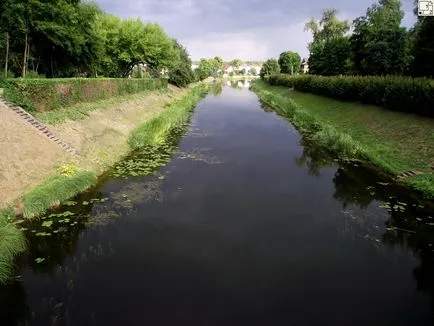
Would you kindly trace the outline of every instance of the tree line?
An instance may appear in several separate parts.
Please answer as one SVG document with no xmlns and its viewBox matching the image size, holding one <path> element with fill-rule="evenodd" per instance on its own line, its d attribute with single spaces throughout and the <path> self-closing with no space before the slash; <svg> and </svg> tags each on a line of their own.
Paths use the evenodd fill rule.
<svg viewBox="0 0 434 326">
<path fill-rule="evenodd" d="M 329 76 L 336 75 L 399 75 L 419 77 L 434 77 L 434 19 L 430 17 L 420 17 L 411 29 L 400 26 L 404 17 L 401 1 L 397 0 L 380 0 L 368 8 L 365 15 L 356 18 L 351 23 L 347 20 L 340 20 L 336 17 L 338 13 L 338 9 L 325 9 L 320 20 L 313 18 L 306 23 L 305 30 L 313 32 L 313 40 L 308 46 L 310 54 L 308 61 L 310 74 Z M 292 70 L 288 72 L 288 63 L 299 59 L 291 51 L 280 55 L 279 60 L 271 59 L 265 62 L 261 76 L 278 72 L 287 73 L 298 71 L 299 65 L 289 64 Z M 417 0 L 414 0 L 414 14 L 417 15 Z M 352 26 L 352 33 L 349 32 Z"/>
<path fill-rule="evenodd" d="M 0 63 L 4 68 L 5 76 L 12 77 L 99 77 L 125 77 L 130 75 L 134 67 L 141 66 L 146 67 L 146 75 L 159 76 L 162 70 L 172 70 L 171 77 L 177 77 L 176 72 L 185 74 L 181 79 L 187 78 L 190 83 L 194 78 L 188 51 L 175 39 L 170 38 L 157 23 L 145 23 L 138 19 L 124 19 L 105 12 L 94 3 L 77 0 L 1 0 L 0 5 L 0 55 Z"/>
</svg>

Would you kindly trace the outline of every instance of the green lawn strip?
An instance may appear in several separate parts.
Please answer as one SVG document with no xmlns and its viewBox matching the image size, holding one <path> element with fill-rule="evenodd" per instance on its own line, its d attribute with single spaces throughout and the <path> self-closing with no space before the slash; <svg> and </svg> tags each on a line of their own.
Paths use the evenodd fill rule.
<svg viewBox="0 0 434 326">
<path fill-rule="evenodd" d="M 0 284 L 3 284 L 10 280 L 10 279 L 13 274 L 14 262 L 14 258 L 19 254 L 25 251 L 27 246 L 26 239 L 23 232 L 16 225 L 12 223 L 13 215 L 12 211 L 4 210 L 0 212 Z"/>
<path fill-rule="evenodd" d="M 68 120 L 81 120 L 85 119 L 89 117 L 89 113 L 95 110 L 100 109 L 104 109 L 112 106 L 116 104 L 128 101 L 133 101 L 140 100 L 148 96 L 151 91 L 146 91 L 140 93 L 117 96 L 106 99 L 101 100 L 94 102 L 84 103 L 80 103 L 70 106 L 51 111 L 48 111 L 40 113 L 34 113 L 34 116 L 39 120 L 44 123 L 53 125 L 60 124 Z M 162 94 L 169 91 L 166 89 L 152 91 L 153 92 L 158 94 Z"/>
<path fill-rule="evenodd" d="M 131 134 L 129 138 L 129 143 L 132 149 L 136 149 L 145 146 L 161 144 L 169 134 L 173 128 L 181 126 L 188 121 L 191 111 L 199 100 L 208 92 L 210 86 L 204 83 L 196 86 L 186 95 L 180 99 L 166 105 L 165 110 L 158 116 L 139 125 Z"/>
<path fill-rule="evenodd" d="M 285 87 L 271 86 L 262 81 L 257 81 L 252 88 L 260 98 L 276 109 L 281 114 L 289 118 L 297 127 L 309 132 L 314 131 L 313 138 L 319 143 L 325 146 L 330 150 L 344 156 L 350 156 L 372 162 L 383 170 L 396 176 L 405 171 L 412 170 L 423 174 L 405 179 L 405 183 L 422 192 L 429 197 L 434 197 L 434 175 L 431 166 L 434 160 L 433 136 L 434 132 L 434 120 L 413 115 L 390 111 L 374 106 L 340 101 L 307 93 L 299 92 Z M 310 123 L 303 123 L 303 116 L 310 116 Z"/>
<path fill-rule="evenodd" d="M 31 218 L 39 216 L 47 211 L 51 207 L 56 206 L 91 187 L 96 183 L 97 177 L 93 172 L 85 171 L 80 171 L 75 174 L 70 176 L 62 175 L 54 175 L 48 178 L 41 184 L 31 190 L 31 191 L 24 195 L 24 203 L 23 216 L 26 218 Z"/>
</svg>

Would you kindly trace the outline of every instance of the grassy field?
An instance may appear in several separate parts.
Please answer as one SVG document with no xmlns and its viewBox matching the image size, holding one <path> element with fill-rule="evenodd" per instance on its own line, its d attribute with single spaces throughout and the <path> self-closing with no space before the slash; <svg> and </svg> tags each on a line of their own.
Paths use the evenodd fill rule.
<svg viewBox="0 0 434 326">
<path fill-rule="evenodd" d="M 271 86 L 262 81 L 254 83 L 253 89 L 259 97 L 276 109 L 279 113 L 289 118 L 295 125 L 313 133 L 312 137 L 318 142 L 323 144 L 332 151 L 345 156 L 360 158 L 373 163 L 382 170 L 396 176 L 408 171 L 413 171 L 416 175 L 403 179 L 403 182 L 422 192 L 428 197 L 434 197 L 434 119 L 424 118 L 414 115 L 389 111 L 375 106 L 363 105 L 359 103 L 343 102 L 307 93 L 298 92 L 288 88 L 276 86 Z"/>
</svg>

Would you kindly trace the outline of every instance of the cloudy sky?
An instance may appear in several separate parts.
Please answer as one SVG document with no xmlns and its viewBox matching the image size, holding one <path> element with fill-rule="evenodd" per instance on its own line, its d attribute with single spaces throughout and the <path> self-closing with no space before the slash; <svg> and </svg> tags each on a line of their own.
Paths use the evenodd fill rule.
<svg viewBox="0 0 434 326">
<path fill-rule="evenodd" d="M 125 18 L 130 17 L 134 18 L 139 17 L 144 21 L 158 22 L 170 36 L 176 38 L 187 47 L 192 58 L 196 60 L 202 57 L 212 57 L 219 54 L 224 60 L 230 60 L 236 58 L 243 59 L 262 60 L 278 56 L 282 51 L 289 50 L 298 52 L 303 58 L 308 55 L 307 44 L 311 39 L 310 33 L 303 31 L 304 24 L 311 17 L 321 18 L 321 11 L 325 8 L 336 8 L 340 11 L 338 17 L 351 20 L 366 13 L 366 9 L 377 0 L 121 0 L 96 0 L 105 11 Z M 412 6 L 413 0 L 402 0 L 404 9 L 406 13 L 403 24 L 408 27 L 412 26 L 417 19 L 412 12 Z"/>
</svg>

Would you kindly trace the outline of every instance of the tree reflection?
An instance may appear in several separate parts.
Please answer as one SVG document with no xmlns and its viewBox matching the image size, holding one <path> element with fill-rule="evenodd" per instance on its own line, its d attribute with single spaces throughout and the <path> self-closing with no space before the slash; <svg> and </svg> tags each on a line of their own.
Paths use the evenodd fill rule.
<svg viewBox="0 0 434 326">
<path fill-rule="evenodd" d="M 221 81 L 215 81 L 215 82 L 212 87 L 212 93 L 214 96 L 218 96 L 221 95 L 223 87 L 222 88 L 223 84 Z"/>
<path fill-rule="evenodd" d="M 301 140 L 301 144 L 303 147 L 303 152 L 299 157 L 295 157 L 295 162 L 297 166 L 307 168 L 310 175 L 319 176 L 322 168 L 333 166 L 334 164 L 333 158 L 324 150 L 317 146 L 315 146 L 307 138 L 303 137 Z"/>
</svg>

